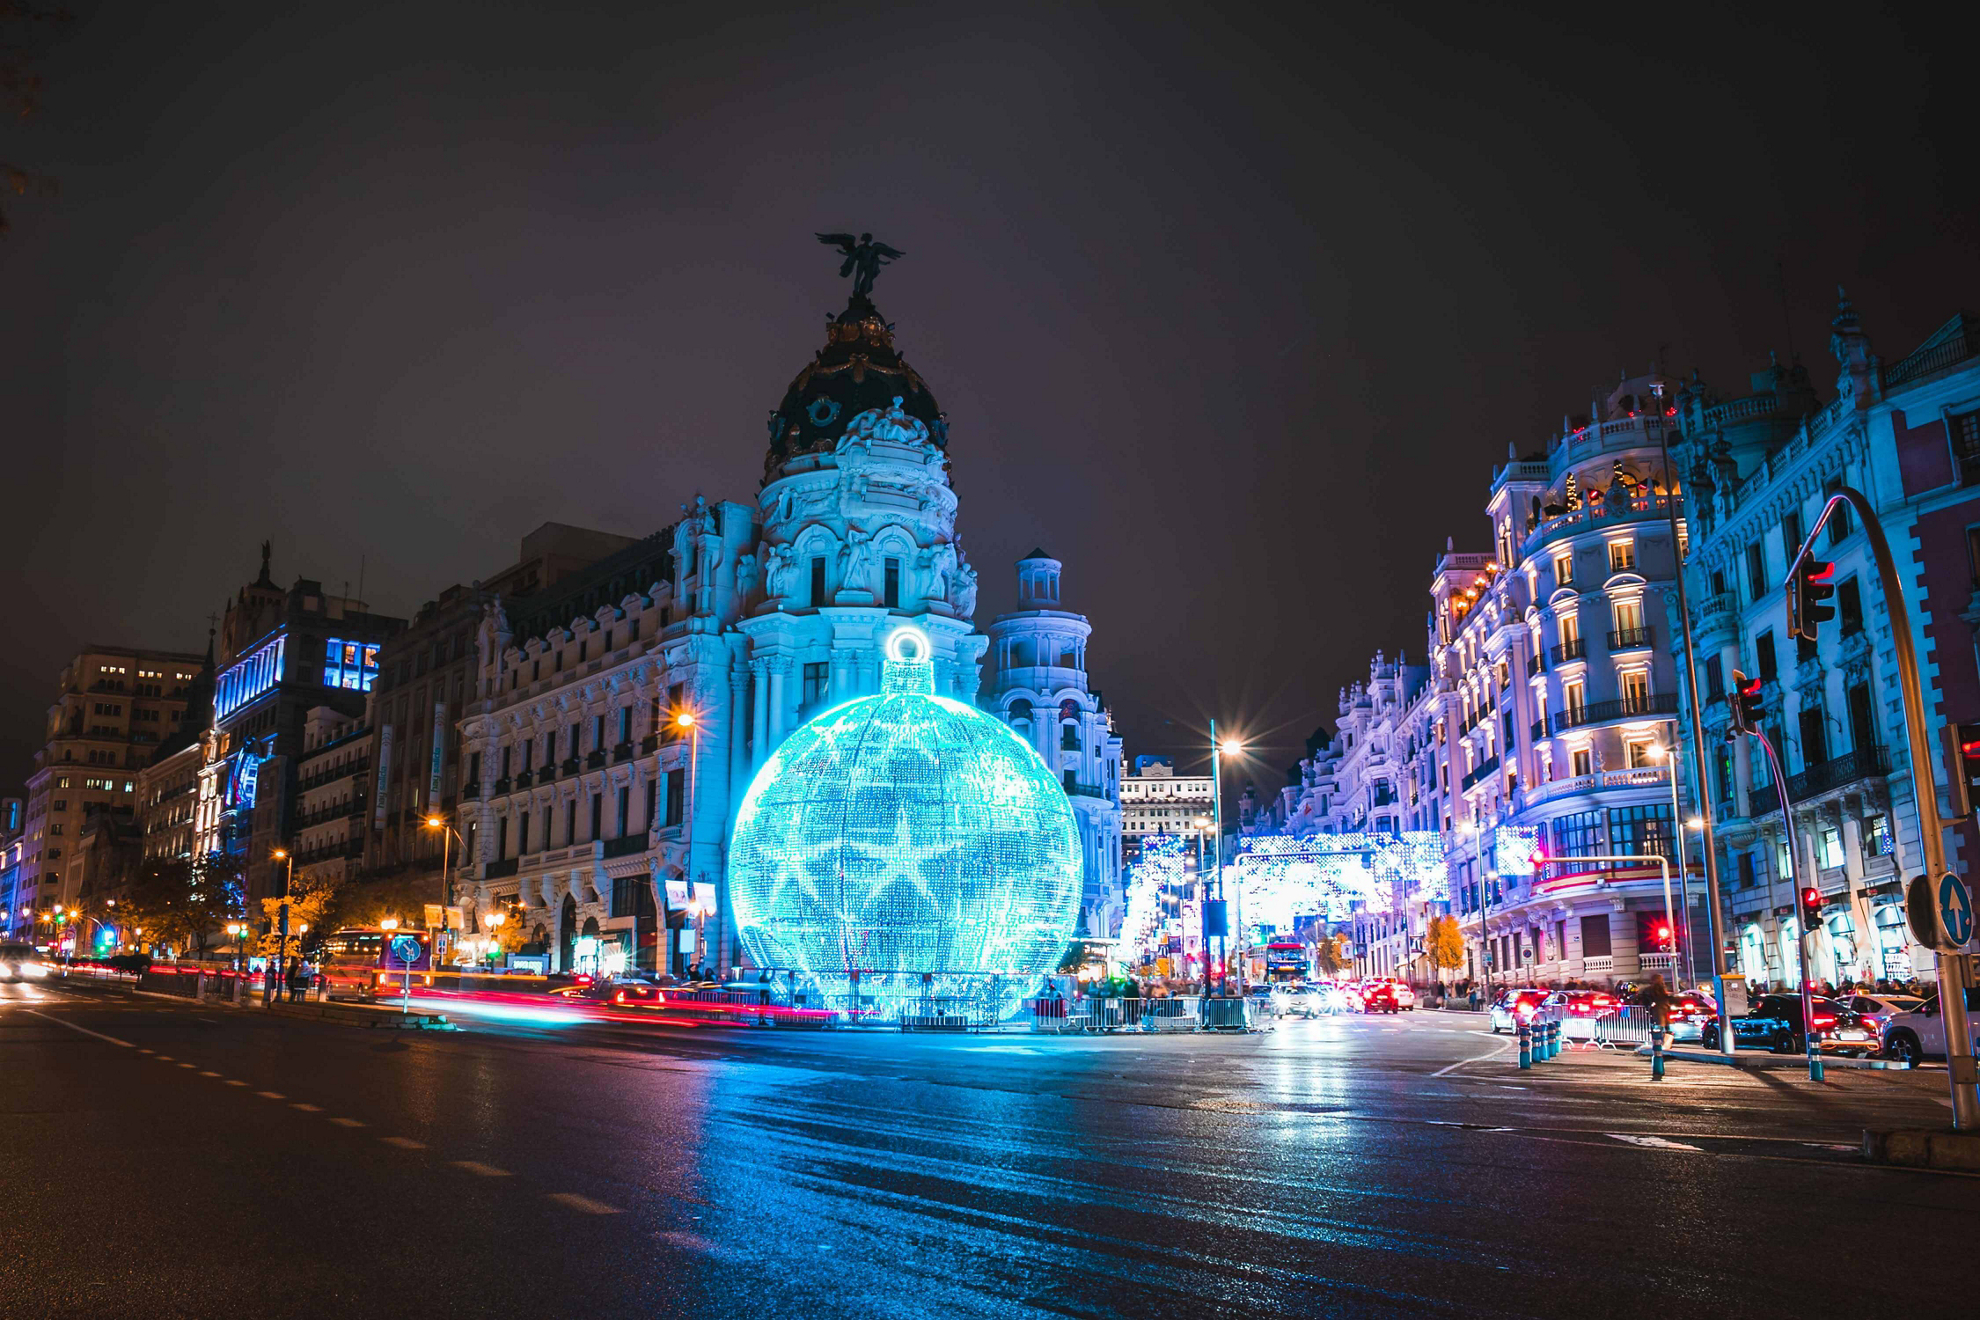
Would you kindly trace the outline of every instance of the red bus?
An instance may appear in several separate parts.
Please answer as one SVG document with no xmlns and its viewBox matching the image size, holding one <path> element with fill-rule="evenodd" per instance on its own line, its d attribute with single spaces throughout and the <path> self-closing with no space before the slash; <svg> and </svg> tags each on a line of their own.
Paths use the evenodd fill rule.
<svg viewBox="0 0 1980 1320">
<path fill-rule="evenodd" d="M 326 938 L 317 957 L 328 994 L 368 998 L 402 992 L 409 970 L 413 986 L 430 986 L 433 982 L 430 932 L 413 929 L 386 930 L 379 927 L 350 927 L 337 930 Z M 418 941 L 421 953 L 409 963 L 400 961 L 390 950 L 394 938 L 409 938 Z"/>
</svg>

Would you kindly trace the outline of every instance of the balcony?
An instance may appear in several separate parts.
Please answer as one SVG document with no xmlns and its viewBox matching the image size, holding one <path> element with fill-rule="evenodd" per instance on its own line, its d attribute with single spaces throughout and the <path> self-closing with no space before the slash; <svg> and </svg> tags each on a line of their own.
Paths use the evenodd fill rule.
<svg viewBox="0 0 1980 1320">
<path fill-rule="evenodd" d="M 1544 738 L 1547 732 L 1545 717 L 1532 723 L 1530 730 L 1530 737 L 1532 741 L 1537 742 Z"/>
<path fill-rule="evenodd" d="M 1664 767 L 1653 766 L 1598 772 L 1536 784 L 1525 789 L 1524 804 L 1530 808 L 1558 798 L 1609 790 L 1639 789 L 1661 787 L 1668 794 L 1668 770 Z"/>
<path fill-rule="evenodd" d="M 1536 526 L 1524 539 L 1520 553 L 1522 559 L 1534 557 L 1546 543 L 1559 538 L 1623 523 L 1668 519 L 1670 511 L 1669 498 L 1664 496 L 1647 496 L 1615 501 L 1604 500 L 1599 510 L 1591 504 L 1580 509 L 1557 516 Z M 1600 444 L 1589 446 L 1578 434 L 1573 447 L 1574 461 L 1578 462 Z M 1621 423 L 1603 423 L 1600 429 L 1606 437 L 1618 426 L 1635 427 L 1644 419 L 1635 419 Z M 1644 442 L 1644 436 L 1631 437 L 1638 444 Z"/>
<path fill-rule="evenodd" d="M 1586 655 L 1586 644 L 1584 639 L 1577 638 L 1557 644 L 1550 648 L 1548 653 L 1552 661 L 1556 665 L 1570 661 L 1584 659 Z"/>
<path fill-rule="evenodd" d="M 585 765 L 587 769 L 596 769 L 604 766 L 606 762 L 606 755 L 602 748 L 591 752 L 585 757 Z"/>
<path fill-rule="evenodd" d="M 648 842 L 646 832 L 642 831 L 635 834 L 624 836 L 616 839 L 597 841 L 596 854 L 600 860 L 638 854 L 647 850 Z"/>
<path fill-rule="evenodd" d="M 577 774 L 580 769 L 580 761 L 577 756 L 567 757 L 561 764 L 559 770 L 562 775 L 567 776 Z"/>
<path fill-rule="evenodd" d="M 519 790 L 531 787 L 535 781 L 532 771 L 524 770 L 515 775 L 514 787 Z"/>
<path fill-rule="evenodd" d="M 1098 785 L 1093 785 L 1075 783 L 1065 786 L 1069 796 L 1078 796 L 1107 800 L 1108 795 L 1105 789 Z"/>
<path fill-rule="evenodd" d="M 612 749 L 612 758 L 615 763 L 630 759 L 633 754 L 633 745 L 629 740 L 616 744 Z"/>
<path fill-rule="evenodd" d="M 1612 652 L 1649 648 L 1654 644 L 1652 630 L 1647 626 L 1611 631 L 1608 635 L 1608 648 Z"/>
<path fill-rule="evenodd" d="M 1749 817 L 1756 818 L 1779 810 L 1781 804 L 1778 785 L 1767 785 L 1748 789 L 1748 803 Z"/>
<path fill-rule="evenodd" d="M 485 868 L 483 878 L 490 880 L 514 876 L 518 873 L 519 865 L 519 858 L 509 858 L 502 860 L 488 863 Z"/>
<path fill-rule="evenodd" d="M 499 795 L 508 793 L 512 787 L 512 780 L 505 776 L 495 780 L 493 787 L 493 793 Z"/>
<path fill-rule="evenodd" d="M 1476 784 L 1485 780 L 1499 768 L 1500 762 L 1498 757 L 1494 756 L 1476 767 L 1462 778 L 1462 790 L 1468 791 Z"/>
<path fill-rule="evenodd" d="M 1788 781 L 1789 800 L 1800 801 L 1862 779 L 1890 774 L 1890 759 L 1885 746 L 1874 744 L 1825 761 L 1790 777 Z"/>
<path fill-rule="evenodd" d="M 471 781 L 461 786 L 460 794 L 465 799 L 479 799 L 481 792 L 480 783 Z"/>
<path fill-rule="evenodd" d="M 642 754 L 648 754 L 656 751 L 659 745 L 659 739 L 657 735 L 648 735 L 641 740 L 640 749 Z"/>
<path fill-rule="evenodd" d="M 1676 715 L 1677 698 L 1675 693 L 1623 698 L 1572 707 L 1551 717 L 1552 730 L 1557 733 L 1565 729 L 1599 724 L 1625 719 Z"/>
</svg>

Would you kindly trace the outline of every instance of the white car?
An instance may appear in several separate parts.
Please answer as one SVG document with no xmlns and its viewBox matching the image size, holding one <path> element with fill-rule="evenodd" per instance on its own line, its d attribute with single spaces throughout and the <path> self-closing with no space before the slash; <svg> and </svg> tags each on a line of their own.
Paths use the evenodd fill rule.
<svg viewBox="0 0 1980 1320">
<path fill-rule="evenodd" d="M 1293 985 L 1280 985 L 1273 988 L 1273 1002 L 1278 1012 L 1283 1016 L 1313 1017 L 1320 1011 L 1314 989 L 1306 984 Z"/>
<path fill-rule="evenodd" d="M 1881 1040 L 1889 1023 L 1899 1014 L 1917 1012 L 1928 1001 L 1920 996 L 1871 994 L 1858 992 L 1846 995 L 1836 995 L 1838 1002 L 1858 1015 L 1862 1026 L 1870 1032 L 1874 1038 Z"/>
<path fill-rule="evenodd" d="M 1882 1037 L 1885 1057 L 1906 1067 L 1916 1067 L 1924 1058 L 1944 1058 L 1946 1054 L 1946 1029 L 1936 995 L 1928 998 L 1915 1010 L 1892 1014 L 1886 1023 Z M 1967 989 L 1965 996 L 1974 1052 L 1980 1056 L 1980 989 Z"/>
<path fill-rule="evenodd" d="M 0 943 L 0 978 L 10 982 L 44 978 L 48 975 L 48 969 L 39 952 L 31 945 L 23 943 Z"/>
</svg>

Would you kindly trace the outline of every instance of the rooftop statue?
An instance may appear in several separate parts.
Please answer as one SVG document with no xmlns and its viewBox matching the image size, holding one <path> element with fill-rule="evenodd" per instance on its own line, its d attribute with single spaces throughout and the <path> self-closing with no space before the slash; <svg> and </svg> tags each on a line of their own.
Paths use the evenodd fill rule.
<svg viewBox="0 0 1980 1320">
<path fill-rule="evenodd" d="M 815 235 L 821 243 L 838 248 L 845 258 L 839 273 L 841 278 L 851 275 L 854 279 L 853 295 L 858 298 L 870 294 L 880 268 L 906 254 L 883 243 L 874 241 L 871 233 L 861 233 L 857 239 L 846 233 L 820 233 Z"/>
</svg>

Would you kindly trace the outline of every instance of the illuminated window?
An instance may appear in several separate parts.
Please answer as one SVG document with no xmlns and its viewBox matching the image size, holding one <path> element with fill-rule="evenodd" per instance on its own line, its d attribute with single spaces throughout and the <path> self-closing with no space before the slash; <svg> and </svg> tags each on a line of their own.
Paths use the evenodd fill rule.
<svg viewBox="0 0 1980 1320">
<path fill-rule="evenodd" d="M 323 672 L 323 686 L 368 692 L 372 689 L 378 673 L 378 646 L 335 638 L 326 640 L 325 664 Z"/>
</svg>

